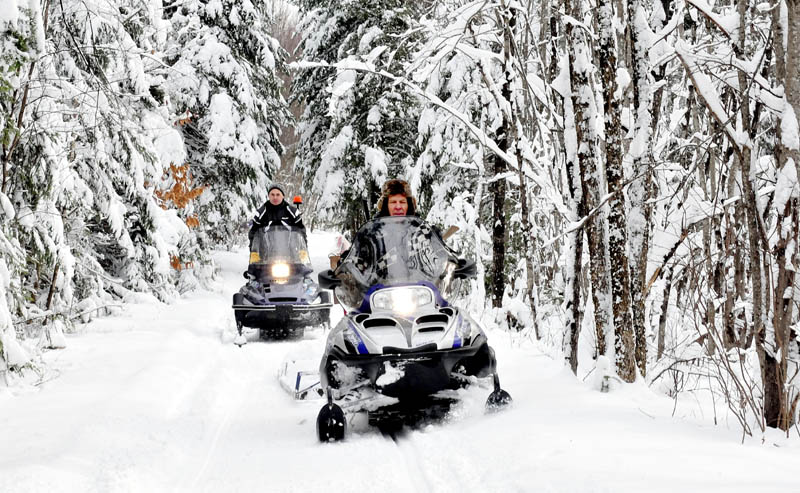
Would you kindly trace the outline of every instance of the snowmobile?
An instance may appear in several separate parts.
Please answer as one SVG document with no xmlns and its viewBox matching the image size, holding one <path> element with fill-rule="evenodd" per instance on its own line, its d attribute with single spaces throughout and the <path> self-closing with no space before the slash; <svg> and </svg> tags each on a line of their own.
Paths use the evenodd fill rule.
<svg viewBox="0 0 800 493">
<path fill-rule="evenodd" d="M 367 411 L 371 424 L 384 417 L 427 409 L 438 404 L 437 394 L 448 393 L 480 378 L 493 377 L 494 389 L 487 401 L 487 409 L 496 410 L 511 402 L 510 394 L 501 389 L 494 354 L 481 327 L 465 312 L 447 301 L 458 291 L 461 280 L 476 277 L 476 263 L 461 259 L 446 245 L 438 231 L 416 216 L 378 217 L 366 224 L 357 234 L 349 251 L 336 269 L 319 273 L 320 287 L 333 290 L 348 312 L 329 334 L 319 370 L 321 389 L 327 401 L 317 416 L 317 434 L 320 441 L 335 441 L 344 438 L 347 420 L 345 414 Z"/>
<path fill-rule="evenodd" d="M 310 277 L 313 272 L 303 232 L 295 228 L 280 225 L 258 229 L 251 242 L 249 264 L 244 276 L 248 281 L 233 297 L 233 307 L 238 334 L 234 342 L 240 346 L 247 342 L 242 330 L 246 327 L 258 329 L 260 337 L 264 339 L 285 337 L 302 338 L 306 326 L 329 325 L 330 293 L 321 290 L 316 282 Z"/>
</svg>

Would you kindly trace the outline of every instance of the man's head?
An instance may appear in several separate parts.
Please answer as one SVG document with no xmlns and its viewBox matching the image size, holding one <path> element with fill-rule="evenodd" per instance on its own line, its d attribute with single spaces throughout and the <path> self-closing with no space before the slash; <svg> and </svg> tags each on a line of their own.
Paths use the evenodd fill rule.
<svg viewBox="0 0 800 493">
<path fill-rule="evenodd" d="M 411 188 L 407 182 L 403 180 L 393 179 L 384 183 L 382 189 L 382 193 L 378 203 L 379 216 L 393 216 L 416 215 L 416 200 L 411 192 Z"/>
<path fill-rule="evenodd" d="M 389 195 L 388 202 L 389 216 L 406 216 L 408 209 L 408 201 L 405 195 L 399 194 Z"/>
<path fill-rule="evenodd" d="M 270 184 L 268 191 L 268 197 L 271 204 L 277 206 L 283 201 L 284 197 L 283 186 L 277 183 Z"/>
</svg>

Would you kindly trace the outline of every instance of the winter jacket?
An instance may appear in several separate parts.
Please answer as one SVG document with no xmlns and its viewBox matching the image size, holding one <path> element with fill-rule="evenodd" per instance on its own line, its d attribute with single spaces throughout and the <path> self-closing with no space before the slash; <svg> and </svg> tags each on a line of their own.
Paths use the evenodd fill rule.
<svg viewBox="0 0 800 493">
<path fill-rule="evenodd" d="M 285 200 L 276 206 L 268 201 L 258 209 L 253 219 L 253 223 L 249 233 L 250 242 L 258 229 L 273 225 L 279 225 L 290 226 L 300 230 L 306 239 L 306 231 L 302 222 L 301 213 L 297 208 L 289 204 Z"/>
</svg>

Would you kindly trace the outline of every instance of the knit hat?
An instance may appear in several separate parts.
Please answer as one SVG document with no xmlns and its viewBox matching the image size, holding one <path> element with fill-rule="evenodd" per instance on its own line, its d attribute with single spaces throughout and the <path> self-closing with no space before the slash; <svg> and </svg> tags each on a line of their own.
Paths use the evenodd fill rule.
<svg viewBox="0 0 800 493">
<path fill-rule="evenodd" d="M 378 213 L 379 217 L 390 215 L 388 208 L 388 198 L 392 195 L 403 195 L 408 200 L 408 210 L 406 216 L 416 215 L 417 203 L 414 197 L 409 184 L 405 180 L 393 179 L 385 182 L 382 187 L 382 193 L 377 203 Z"/>
<path fill-rule="evenodd" d="M 284 196 L 286 195 L 284 186 L 280 183 L 275 182 L 270 184 L 268 189 L 268 193 L 274 189 L 276 189 L 280 191 Z"/>
</svg>

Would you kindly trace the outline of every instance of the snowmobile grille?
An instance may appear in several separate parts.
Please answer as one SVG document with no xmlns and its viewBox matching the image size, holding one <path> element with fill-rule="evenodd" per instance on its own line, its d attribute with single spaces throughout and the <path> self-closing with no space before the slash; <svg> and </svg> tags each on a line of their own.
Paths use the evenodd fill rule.
<svg viewBox="0 0 800 493">
<path fill-rule="evenodd" d="M 297 301 L 297 297 L 271 297 L 269 302 L 295 302 Z"/>
<path fill-rule="evenodd" d="M 362 324 L 364 328 L 387 327 L 397 327 L 398 323 L 394 319 L 388 318 L 370 318 L 363 321 Z"/>
</svg>

